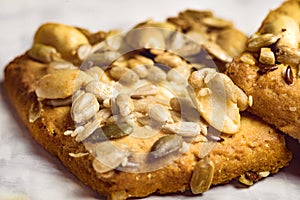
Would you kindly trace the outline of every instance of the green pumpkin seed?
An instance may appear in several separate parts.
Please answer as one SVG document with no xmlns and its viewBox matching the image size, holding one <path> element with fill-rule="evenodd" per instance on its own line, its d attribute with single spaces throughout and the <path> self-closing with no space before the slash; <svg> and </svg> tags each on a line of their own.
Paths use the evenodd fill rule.
<svg viewBox="0 0 300 200">
<path fill-rule="evenodd" d="M 133 128 L 130 124 L 126 123 L 120 123 L 116 124 L 109 124 L 100 128 L 97 129 L 85 140 L 94 143 L 104 141 L 108 139 L 116 139 L 124 137 L 129 135 L 133 132 Z"/>
<path fill-rule="evenodd" d="M 177 135 L 167 135 L 158 139 L 153 145 L 151 154 L 152 154 L 154 158 L 158 158 L 163 157 L 167 155 L 175 152 L 181 149 L 184 141 L 182 137 Z"/>
</svg>

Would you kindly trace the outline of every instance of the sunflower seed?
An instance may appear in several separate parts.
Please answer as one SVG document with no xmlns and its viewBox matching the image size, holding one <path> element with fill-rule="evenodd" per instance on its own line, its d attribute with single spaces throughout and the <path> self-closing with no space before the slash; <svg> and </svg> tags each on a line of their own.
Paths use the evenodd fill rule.
<svg viewBox="0 0 300 200">
<path fill-rule="evenodd" d="M 263 178 L 267 177 L 271 174 L 270 173 L 269 171 L 262 171 L 264 172 L 259 172 L 258 175 Z"/>
<path fill-rule="evenodd" d="M 128 94 L 119 94 L 116 98 L 116 104 L 118 108 L 121 115 L 122 116 L 126 116 L 130 114 L 133 110 L 134 109 L 132 100 Z"/>
<path fill-rule="evenodd" d="M 145 117 L 141 117 L 137 118 L 137 123 L 138 121 L 141 125 L 145 126 L 146 125 L 150 125 L 151 121 L 150 117 L 148 116 L 143 116 Z"/>
<path fill-rule="evenodd" d="M 112 113 L 111 109 L 107 108 L 104 108 L 100 110 L 95 114 L 95 118 L 98 122 L 100 124 L 105 120 L 109 118 L 112 114 Z"/>
<path fill-rule="evenodd" d="M 139 61 L 145 65 L 154 65 L 154 61 L 151 59 L 141 55 L 135 55 L 134 58 Z"/>
<path fill-rule="evenodd" d="M 252 107 L 253 105 L 253 96 L 251 95 L 249 95 L 248 99 L 248 103 L 249 107 Z"/>
<path fill-rule="evenodd" d="M 112 106 L 111 101 L 113 100 L 109 99 L 105 99 L 103 102 L 103 107 L 106 108 L 111 108 L 111 104 Z"/>
<path fill-rule="evenodd" d="M 62 60 L 58 61 L 56 61 L 50 62 L 47 68 L 47 73 L 52 73 L 59 70 L 73 70 L 78 69 L 78 67 L 74 65 L 70 62 Z"/>
<path fill-rule="evenodd" d="M 152 48 L 149 50 L 151 54 L 155 55 L 159 55 L 164 53 L 166 51 L 163 49 L 154 49 Z"/>
<path fill-rule="evenodd" d="M 241 61 L 250 65 L 255 65 L 256 61 L 254 57 L 250 54 L 243 53 L 243 54 L 240 58 Z"/>
<path fill-rule="evenodd" d="M 111 51 L 107 51 L 99 53 L 94 53 L 90 55 L 87 59 L 89 60 L 87 61 L 93 62 L 91 63 L 95 66 L 98 66 L 104 68 L 111 64 L 114 61 L 118 59 L 121 55 L 119 52 Z"/>
<path fill-rule="evenodd" d="M 171 124 L 166 124 L 163 126 L 163 130 L 165 130 L 169 132 L 174 133 L 181 136 L 186 137 L 192 137 L 196 136 L 200 134 L 200 127 L 198 123 L 192 122 L 181 122 L 177 123 Z"/>
<path fill-rule="evenodd" d="M 85 88 L 86 92 L 94 94 L 99 101 L 103 101 L 103 100 L 111 98 L 113 94 L 114 87 L 112 87 L 112 86 L 96 80 L 95 80 L 88 83 Z"/>
<path fill-rule="evenodd" d="M 167 135 L 158 139 L 153 145 L 151 151 L 151 153 L 154 158 L 158 158 L 166 156 L 169 154 L 174 153 L 180 150 L 182 147 L 184 141 L 182 137 L 177 135 Z"/>
<path fill-rule="evenodd" d="M 168 119 L 168 113 L 169 113 L 167 109 L 164 106 L 157 104 L 153 105 L 152 105 L 149 111 L 149 117 L 154 120 L 158 122 L 166 122 Z"/>
<path fill-rule="evenodd" d="M 133 99 L 134 109 L 135 112 L 146 113 L 150 112 L 149 111 L 149 109 L 151 105 L 156 103 L 153 99 L 145 98 L 143 99 Z"/>
<path fill-rule="evenodd" d="M 192 122 L 196 122 L 199 121 L 200 115 L 193 103 L 190 99 L 186 98 L 179 98 L 175 97 L 170 100 L 170 105 L 172 109 L 178 112 L 181 112 L 181 116 L 183 120 Z"/>
<path fill-rule="evenodd" d="M 98 120 L 99 119 L 94 119 L 94 120 L 87 123 L 83 126 L 84 128 L 82 130 L 78 131 L 77 135 L 76 136 L 76 140 L 77 142 L 81 142 L 85 140 L 98 128 L 100 124 Z"/>
<path fill-rule="evenodd" d="M 73 119 L 76 123 L 80 123 L 85 122 L 92 118 L 98 111 L 100 106 L 98 102 L 96 97 L 91 93 L 84 93 L 74 100 L 72 106 L 71 111 L 71 115 Z"/>
<path fill-rule="evenodd" d="M 158 67 L 153 66 L 148 69 L 149 73 L 150 74 L 146 77 L 148 81 L 155 83 L 159 83 L 166 80 L 166 74 L 163 70 Z"/>
<path fill-rule="evenodd" d="M 140 78 L 144 78 L 148 76 L 149 74 L 149 72 L 146 66 L 144 65 L 140 65 L 138 66 L 134 67 L 136 68 L 132 68 L 132 69 Z"/>
<path fill-rule="evenodd" d="M 250 186 L 254 184 L 254 182 L 253 181 L 248 179 L 244 173 L 243 175 L 242 175 L 238 178 L 239 182 L 245 185 Z"/>
<path fill-rule="evenodd" d="M 181 65 L 182 65 L 183 61 L 180 57 L 174 54 L 168 53 L 170 52 L 165 52 L 165 53 L 158 55 L 154 58 L 155 62 L 166 66 L 171 68 L 175 68 Z"/>
<path fill-rule="evenodd" d="M 114 79 L 117 80 L 119 80 L 129 69 L 126 67 L 124 67 L 120 65 L 113 65 L 113 66 L 109 71 L 110 76 Z"/>
<path fill-rule="evenodd" d="M 131 85 L 135 83 L 139 80 L 139 76 L 132 70 L 121 66 L 114 66 L 109 72 L 112 77 L 116 80 L 117 80 L 122 84 L 127 85 Z"/>
<path fill-rule="evenodd" d="M 214 164 L 207 155 L 206 157 L 197 162 L 194 169 L 190 183 L 191 190 L 193 194 L 198 194 L 202 193 L 206 191 L 210 188 L 213 179 L 214 171 Z"/>
<path fill-rule="evenodd" d="M 114 169 L 118 167 L 123 161 L 123 160 L 127 158 L 130 154 L 126 149 L 119 147 L 115 144 L 109 141 L 107 141 L 97 144 L 96 151 L 96 158 L 93 163 L 93 166 L 97 173 L 104 173 Z"/>
<path fill-rule="evenodd" d="M 86 73 L 87 74 L 93 78 L 95 80 L 101 81 L 105 83 L 107 83 L 111 81 L 111 79 L 109 77 L 100 67 L 95 66 L 93 67 L 92 67 L 85 71 Z"/>
<path fill-rule="evenodd" d="M 134 98 L 140 98 L 151 95 L 156 95 L 158 91 L 157 88 L 157 86 L 151 83 L 146 83 L 148 84 L 145 84 L 139 87 L 130 94 L 131 97 Z"/>
<path fill-rule="evenodd" d="M 90 154 L 88 153 L 69 153 L 69 156 L 72 157 L 77 158 L 82 157 Z"/>
</svg>

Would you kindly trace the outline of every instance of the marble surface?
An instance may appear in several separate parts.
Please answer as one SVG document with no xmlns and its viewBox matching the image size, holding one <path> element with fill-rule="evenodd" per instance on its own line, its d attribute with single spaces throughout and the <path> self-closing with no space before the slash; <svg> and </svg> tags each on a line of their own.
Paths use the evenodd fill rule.
<svg viewBox="0 0 300 200">
<path fill-rule="evenodd" d="M 217 16 L 226 18 L 235 22 L 236 26 L 248 35 L 254 32 L 259 26 L 261 21 L 270 9 L 274 8 L 280 4 L 283 0 L 251 0 L 213 0 L 209 1 L 199 0 L 178 1 L 168 0 L 161 1 L 157 0 L 148 1 L 142 0 L 125 0 L 121 1 L 113 0 L 53 0 L 49 1 L 31 0 L 0 0 L 0 111 L 0 200 L 39 200 L 62 199 L 75 200 L 80 199 L 84 200 L 101 199 L 98 195 L 78 181 L 75 177 L 65 170 L 58 160 L 50 155 L 32 140 L 29 134 L 20 121 L 10 104 L 3 87 L 4 71 L 5 65 L 15 57 L 30 48 L 34 33 L 41 23 L 52 21 L 84 27 L 94 31 L 116 28 L 128 29 L 140 21 L 152 18 L 156 20 L 162 20 L 169 16 L 175 16 L 178 12 L 187 8 L 213 10 Z M 300 145 L 288 137 L 288 147 L 294 151 L 295 157 L 290 166 L 284 169 L 280 173 L 262 181 L 248 189 L 242 188 L 233 183 L 213 188 L 205 194 L 198 197 L 189 197 L 181 195 L 165 196 L 151 196 L 146 199 L 202 199 L 206 200 L 223 199 L 233 200 L 242 199 L 246 200 L 291 199 L 299 199 L 300 171 L 298 170 L 300 165 Z"/>
</svg>

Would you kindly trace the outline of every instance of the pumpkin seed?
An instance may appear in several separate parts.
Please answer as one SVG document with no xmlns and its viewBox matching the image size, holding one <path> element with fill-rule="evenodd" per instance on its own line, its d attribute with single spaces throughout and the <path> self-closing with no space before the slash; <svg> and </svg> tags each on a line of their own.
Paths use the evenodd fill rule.
<svg viewBox="0 0 300 200">
<path fill-rule="evenodd" d="M 202 20 L 202 24 L 203 23 L 207 26 L 209 26 L 215 28 L 227 28 L 232 26 L 233 25 L 231 21 L 228 21 L 220 18 L 212 17 L 207 17 Z"/>
<path fill-rule="evenodd" d="M 45 105 L 56 107 L 65 106 L 70 106 L 72 103 L 72 97 L 69 97 L 65 99 L 47 99 L 43 102 L 45 102 Z"/>
<path fill-rule="evenodd" d="M 265 20 L 263 24 L 259 31 L 261 33 L 268 33 L 279 34 L 283 37 L 278 41 L 277 46 L 283 46 L 281 45 L 288 46 L 294 48 L 298 48 L 298 45 L 300 37 L 299 38 L 300 33 L 299 29 L 299 25 L 297 21 L 291 17 L 283 13 L 276 12 L 276 15 L 271 15 L 274 17 L 268 17 L 266 22 Z"/>
<path fill-rule="evenodd" d="M 149 49 L 153 48 L 154 49 L 165 49 L 165 42 L 163 34 L 161 31 L 161 28 L 153 27 L 148 27 L 144 28 L 140 28 L 134 29 L 128 32 L 125 37 L 126 42 L 134 49 L 142 49 L 144 48 Z"/>
<path fill-rule="evenodd" d="M 84 44 L 80 46 L 77 51 L 77 55 L 80 60 L 85 60 L 90 54 L 92 50 L 92 48 L 90 44 Z"/>
<path fill-rule="evenodd" d="M 247 50 L 251 51 L 256 52 L 260 50 L 260 48 L 269 46 L 277 42 L 282 36 L 279 34 L 265 33 L 267 34 L 257 35 L 253 35 L 248 41 L 248 43 Z"/>
<path fill-rule="evenodd" d="M 180 150 L 182 147 L 184 141 L 182 137 L 177 135 L 167 135 L 158 139 L 153 145 L 151 150 L 151 154 L 154 158 L 158 158 L 166 156 L 169 154 L 174 153 Z"/>
<path fill-rule="evenodd" d="M 95 130 L 86 140 L 86 141 L 95 143 L 107 140 L 108 139 L 116 139 L 124 137 L 129 135 L 133 132 L 133 128 L 130 124 L 126 123 L 121 123 L 115 124 L 115 123 L 113 124 L 109 124 Z"/>
<path fill-rule="evenodd" d="M 36 101 L 32 103 L 29 110 L 29 121 L 30 123 L 34 123 L 40 116 L 42 112 L 42 105 L 40 101 Z"/>
<path fill-rule="evenodd" d="M 197 33 L 197 38 L 193 35 L 190 33 L 188 33 L 184 34 L 179 32 L 175 32 L 168 38 L 167 39 L 167 49 L 172 52 L 174 52 L 179 55 L 184 56 L 191 56 L 196 54 L 200 52 L 201 50 L 201 46 L 198 44 L 202 44 L 204 39 L 203 40 L 203 36 Z M 150 52 L 156 55 L 160 55 L 165 53 L 166 52 L 156 53 Z"/>
<path fill-rule="evenodd" d="M 275 51 L 277 61 L 284 64 L 297 65 L 299 64 L 300 60 L 300 50 L 298 49 L 287 46 L 281 46 L 277 48 L 276 53 Z"/>
<path fill-rule="evenodd" d="M 218 45 L 215 43 L 208 41 L 204 43 L 203 46 L 208 52 L 209 53 L 213 56 L 221 61 L 226 62 L 230 62 L 234 59 L 231 56 Z"/>
</svg>

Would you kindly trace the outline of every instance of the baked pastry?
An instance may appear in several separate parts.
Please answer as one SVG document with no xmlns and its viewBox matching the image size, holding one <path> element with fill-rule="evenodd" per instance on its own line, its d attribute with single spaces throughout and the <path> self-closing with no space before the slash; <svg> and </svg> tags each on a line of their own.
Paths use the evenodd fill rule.
<svg viewBox="0 0 300 200">
<path fill-rule="evenodd" d="M 203 193 L 213 185 L 226 183 L 237 177 L 245 185 L 250 185 L 262 178 L 277 172 L 281 168 L 287 165 L 291 158 L 291 153 L 286 149 L 284 137 L 255 117 L 245 113 L 241 117 L 240 112 L 248 107 L 248 97 L 225 75 L 217 72 L 212 60 L 216 60 L 219 68 L 224 69 L 226 63 L 231 62 L 232 56 L 241 52 L 245 43 L 242 39 L 234 43 L 228 43 L 229 47 L 221 47 L 215 42 L 222 39 L 221 33 L 234 33 L 242 38 L 246 37 L 233 27 L 230 22 L 213 17 L 212 13 L 189 10 L 181 13 L 178 18 L 170 18 L 168 22 L 158 23 L 150 21 L 139 24 L 133 29 L 123 34 L 116 31 L 91 33 L 84 29 L 53 23 L 44 24 L 36 32 L 32 48 L 23 55 L 12 61 L 5 69 L 5 86 L 12 103 L 35 140 L 51 153 L 59 158 L 63 164 L 83 182 L 101 194 L 111 199 L 126 199 L 130 197 L 142 197 L 155 193 L 164 194 L 191 190 L 193 194 Z M 230 52 L 225 49 L 235 49 Z"/>
<path fill-rule="evenodd" d="M 300 6 L 299 1 L 293 0 L 285 2 L 278 8 L 270 12 L 262 24 L 258 31 L 249 38 L 248 43 L 247 51 L 237 57 L 227 70 L 227 74 L 247 95 L 251 96 L 253 103 L 249 111 L 260 117 L 267 122 L 275 126 L 282 131 L 299 140 L 300 138 L 300 124 L 299 120 L 300 112 L 300 97 L 299 90 L 300 86 L 299 75 L 299 26 Z"/>
</svg>

